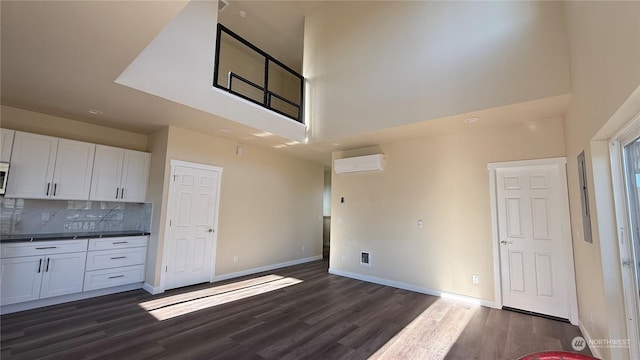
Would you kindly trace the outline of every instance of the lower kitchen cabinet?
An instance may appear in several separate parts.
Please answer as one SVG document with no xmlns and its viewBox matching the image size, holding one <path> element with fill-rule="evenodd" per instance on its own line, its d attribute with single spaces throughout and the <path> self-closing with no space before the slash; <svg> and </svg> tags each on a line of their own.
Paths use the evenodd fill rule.
<svg viewBox="0 0 640 360">
<path fill-rule="evenodd" d="M 42 280 L 42 266 L 43 256 L 31 256 L 24 257 L 1 259 L 1 277 L 0 304 L 5 305 L 34 300 L 39 299 Z"/>
<path fill-rule="evenodd" d="M 144 281 L 144 276 L 147 251 L 147 236 L 136 236 L 134 237 L 126 237 L 107 239 L 90 239 L 88 249 L 89 249 L 84 282 L 84 291 L 88 291 Z"/>
<path fill-rule="evenodd" d="M 0 313 L 6 313 L 39 307 L 112 293 L 140 288 L 144 282 L 148 236 L 128 236 L 106 238 L 41 241 L 8 242 L 0 244 Z"/>
<path fill-rule="evenodd" d="M 118 267 L 118 268 L 90 271 L 86 272 L 84 283 L 84 291 L 89 291 L 122 285 L 144 281 L 144 265 L 137 265 L 136 266 Z"/>
<path fill-rule="evenodd" d="M 73 247 L 82 246 L 86 249 L 87 240 L 80 240 L 61 245 L 60 242 L 43 242 L 26 246 L 11 246 L 15 244 L 3 245 L 3 253 L 15 253 L 19 255 L 30 255 L 34 253 L 41 253 L 42 255 L 23 256 L 3 258 L 1 262 L 0 273 L 0 304 L 5 305 L 81 292 L 83 288 L 85 263 L 87 252 L 55 253 L 69 244 Z"/>
<path fill-rule="evenodd" d="M 58 254 L 47 256 L 43 263 L 44 272 L 42 272 L 42 282 L 40 294 L 40 298 L 46 298 L 76 293 L 82 291 L 84 278 L 83 273 L 87 252 L 80 253 Z"/>
</svg>

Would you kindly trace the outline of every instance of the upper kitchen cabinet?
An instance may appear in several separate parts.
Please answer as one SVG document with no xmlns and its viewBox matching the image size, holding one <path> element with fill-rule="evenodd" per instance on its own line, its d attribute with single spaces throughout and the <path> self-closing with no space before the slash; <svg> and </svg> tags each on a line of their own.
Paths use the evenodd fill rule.
<svg viewBox="0 0 640 360">
<path fill-rule="evenodd" d="M 147 186 L 150 162 L 150 154 L 145 152 L 129 150 L 107 146 L 97 145 L 96 150 L 90 198 L 90 200 L 105 201 L 140 202 L 144 202 L 146 198 Z"/>
<path fill-rule="evenodd" d="M 15 131 L 6 129 L 0 129 L 0 162 L 9 162 L 10 160 L 13 143 Z"/>
<path fill-rule="evenodd" d="M 21 132 L 15 132 L 11 163 L 10 173 L 5 196 L 17 198 L 73 200 L 88 200 L 90 190 L 95 144 Z"/>
</svg>

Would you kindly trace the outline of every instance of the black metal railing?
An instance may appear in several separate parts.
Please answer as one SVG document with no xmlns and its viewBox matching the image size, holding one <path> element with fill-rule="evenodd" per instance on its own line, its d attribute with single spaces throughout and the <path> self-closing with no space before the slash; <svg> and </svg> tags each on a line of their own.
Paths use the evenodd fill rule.
<svg viewBox="0 0 640 360">
<path fill-rule="evenodd" d="M 214 86 L 280 114 L 302 123 L 303 119 L 304 77 L 292 69 L 219 23 L 217 29 L 217 40 L 215 57 Z"/>
</svg>

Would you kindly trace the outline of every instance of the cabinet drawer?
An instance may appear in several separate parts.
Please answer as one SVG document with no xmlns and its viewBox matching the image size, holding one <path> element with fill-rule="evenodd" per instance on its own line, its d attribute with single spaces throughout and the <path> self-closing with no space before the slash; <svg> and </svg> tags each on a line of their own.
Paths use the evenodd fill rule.
<svg viewBox="0 0 640 360">
<path fill-rule="evenodd" d="M 146 260 L 146 247 L 137 247 L 139 248 L 120 249 L 112 250 L 90 251 L 88 254 L 86 268 L 87 271 L 98 270 L 119 267 L 142 264 L 144 264 Z"/>
<path fill-rule="evenodd" d="M 142 247 L 147 245 L 147 236 L 134 236 L 130 237 L 118 237 L 108 238 L 94 239 L 90 239 L 88 249 L 89 251 L 96 250 L 106 250 L 126 248 L 133 247 Z"/>
<path fill-rule="evenodd" d="M 8 243 L 0 244 L 0 258 L 5 258 L 27 256 L 31 256 L 78 252 L 83 252 L 87 251 L 87 239 L 83 240 L 68 240 L 52 241 L 30 242 Z"/>
<path fill-rule="evenodd" d="M 144 265 L 138 265 L 132 266 L 111 269 L 91 271 L 86 272 L 84 283 L 84 291 L 88 291 L 138 282 L 142 282 L 144 279 Z"/>
</svg>

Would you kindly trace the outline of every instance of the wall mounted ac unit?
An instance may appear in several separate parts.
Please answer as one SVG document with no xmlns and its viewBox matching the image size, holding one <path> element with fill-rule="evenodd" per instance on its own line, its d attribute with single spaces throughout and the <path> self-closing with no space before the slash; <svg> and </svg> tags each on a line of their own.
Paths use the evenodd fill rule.
<svg viewBox="0 0 640 360">
<path fill-rule="evenodd" d="M 385 155 L 381 154 L 373 154 L 375 155 L 370 155 L 338 159 L 334 160 L 334 169 L 337 174 L 357 172 L 378 171 L 382 171 L 384 168 Z"/>
</svg>

